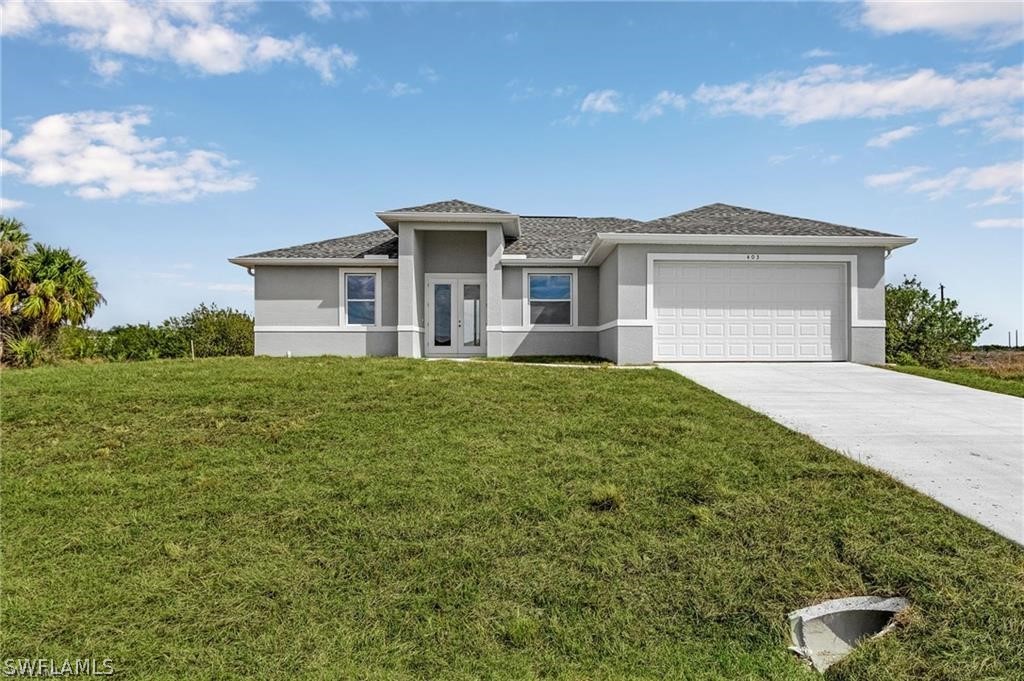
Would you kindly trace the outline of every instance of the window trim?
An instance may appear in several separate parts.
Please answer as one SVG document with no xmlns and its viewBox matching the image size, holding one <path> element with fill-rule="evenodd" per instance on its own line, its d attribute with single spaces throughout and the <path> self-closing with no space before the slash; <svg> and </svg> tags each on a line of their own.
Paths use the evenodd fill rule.
<svg viewBox="0 0 1024 681">
<path fill-rule="evenodd" d="M 554 330 L 575 328 L 578 324 L 577 312 L 578 308 L 578 268 L 523 268 L 522 275 L 523 326 L 532 329 L 550 329 Z M 531 305 L 529 279 L 531 275 L 570 275 L 570 324 L 537 324 L 531 323 Z"/>
<path fill-rule="evenodd" d="M 339 326 L 344 329 L 366 329 L 379 328 L 382 324 L 381 296 L 382 277 L 380 268 L 339 268 Z M 347 274 L 362 275 L 374 275 L 374 324 L 348 324 Z M 355 302 L 366 302 L 362 300 Z"/>
</svg>

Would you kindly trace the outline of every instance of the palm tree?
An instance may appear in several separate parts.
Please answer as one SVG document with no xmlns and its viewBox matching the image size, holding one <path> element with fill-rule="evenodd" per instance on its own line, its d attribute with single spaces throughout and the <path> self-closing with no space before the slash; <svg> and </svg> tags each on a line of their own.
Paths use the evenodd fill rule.
<svg viewBox="0 0 1024 681">
<path fill-rule="evenodd" d="M 104 300 L 98 291 L 96 279 L 88 272 L 86 261 L 72 255 L 67 249 L 52 248 L 35 242 L 29 250 L 30 237 L 21 222 L 12 218 L 0 217 L 0 323 L 5 346 L 10 340 L 31 336 L 44 341 L 52 339 L 57 328 L 64 324 L 76 326 L 84 322 Z"/>
</svg>

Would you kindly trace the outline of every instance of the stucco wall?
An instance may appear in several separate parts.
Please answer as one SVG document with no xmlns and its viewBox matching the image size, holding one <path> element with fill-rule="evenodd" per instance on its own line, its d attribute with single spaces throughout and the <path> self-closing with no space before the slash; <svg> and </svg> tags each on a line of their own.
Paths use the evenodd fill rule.
<svg viewBox="0 0 1024 681">
<path fill-rule="evenodd" d="M 337 267 L 255 267 L 254 298 L 255 325 L 321 326 L 339 326 L 340 281 Z"/>
<path fill-rule="evenodd" d="M 597 333 L 592 331 L 534 331 L 530 332 L 502 332 L 502 356 L 524 355 L 598 355 Z"/>
<path fill-rule="evenodd" d="M 619 279 L 618 272 L 618 248 L 615 248 L 606 258 L 599 268 L 599 289 L 598 296 L 599 302 L 598 323 L 603 324 L 618 319 L 618 283 Z"/>
<path fill-rule="evenodd" d="M 255 355 L 287 356 L 289 352 L 295 357 L 302 356 L 336 355 L 351 356 L 392 356 L 397 354 L 397 332 L 393 331 L 363 332 L 340 331 L 320 332 L 268 332 L 258 331 L 255 335 Z"/>
<path fill-rule="evenodd" d="M 486 269 L 486 233 L 482 231 L 418 231 L 421 242 L 423 273 L 484 273 Z"/>
<path fill-rule="evenodd" d="M 502 318 L 502 326 L 522 326 L 524 322 L 523 317 L 523 304 L 522 300 L 523 286 L 523 267 L 503 267 Z"/>
<path fill-rule="evenodd" d="M 604 358 L 617 363 L 619 358 L 618 345 L 618 329 L 614 327 L 598 332 L 598 351 L 597 355 Z"/>
</svg>

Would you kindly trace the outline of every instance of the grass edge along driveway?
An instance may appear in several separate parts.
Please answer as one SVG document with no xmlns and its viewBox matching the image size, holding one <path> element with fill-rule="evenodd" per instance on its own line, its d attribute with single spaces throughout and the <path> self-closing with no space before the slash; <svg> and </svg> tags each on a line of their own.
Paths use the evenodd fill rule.
<svg viewBox="0 0 1024 681">
<path fill-rule="evenodd" d="M 882 365 L 885 368 L 899 372 L 951 383 L 982 390 L 1024 398 L 1024 380 L 1017 378 L 1005 378 L 977 369 L 953 366 L 942 368 L 932 368 L 920 366 Z"/>
<path fill-rule="evenodd" d="M 906 596 L 913 608 L 896 633 L 866 645 L 828 673 L 832 679 L 1008 678 L 1023 667 L 1024 551 L 901 485 L 668 371 L 589 370 L 389 359 L 235 359 L 48 367 L 3 374 L 3 453 L 0 469 L 4 540 L 0 640 L 3 657 L 109 657 L 125 678 L 256 676 L 327 678 L 816 678 L 787 652 L 784 613 L 824 598 L 864 593 Z M 618 510 L 592 505 L 592 494 L 612 486 L 622 495 Z"/>
</svg>

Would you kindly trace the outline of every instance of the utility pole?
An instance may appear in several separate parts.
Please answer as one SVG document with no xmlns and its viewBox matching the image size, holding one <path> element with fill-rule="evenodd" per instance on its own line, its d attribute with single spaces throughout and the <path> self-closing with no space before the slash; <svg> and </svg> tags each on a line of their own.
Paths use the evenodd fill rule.
<svg viewBox="0 0 1024 681">
<path fill-rule="evenodd" d="M 945 315 L 946 317 L 945 306 L 944 285 L 940 283 L 939 287 L 940 291 L 940 329 L 943 339 L 945 339 Z"/>
</svg>

